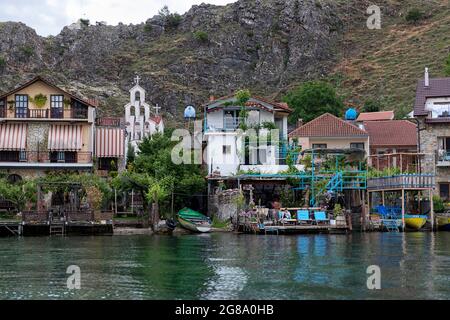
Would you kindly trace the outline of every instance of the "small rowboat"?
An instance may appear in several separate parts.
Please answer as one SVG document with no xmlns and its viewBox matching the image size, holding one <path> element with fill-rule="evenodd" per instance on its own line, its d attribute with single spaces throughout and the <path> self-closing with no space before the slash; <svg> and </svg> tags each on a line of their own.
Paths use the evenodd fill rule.
<svg viewBox="0 0 450 320">
<path fill-rule="evenodd" d="M 405 225 L 410 228 L 412 229 L 419 230 L 426 224 L 427 220 L 427 216 L 425 215 L 405 215 Z"/>
<path fill-rule="evenodd" d="M 184 208 L 178 212 L 178 220 L 181 226 L 188 230 L 199 233 L 206 233 L 211 231 L 211 220 L 207 217 L 198 212 L 188 208 Z"/>
<path fill-rule="evenodd" d="M 446 231 L 450 231 L 450 215 L 446 215 L 442 216 L 438 216 L 437 219 L 437 226 L 439 230 Z"/>
</svg>

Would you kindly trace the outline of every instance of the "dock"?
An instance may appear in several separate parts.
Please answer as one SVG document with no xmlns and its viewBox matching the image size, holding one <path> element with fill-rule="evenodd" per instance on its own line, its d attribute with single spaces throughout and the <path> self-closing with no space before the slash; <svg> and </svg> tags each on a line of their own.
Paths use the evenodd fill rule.
<svg viewBox="0 0 450 320">
<path fill-rule="evenodd" d="M 77 235 L 113 235 L 113 214 L 109 212 L 96 213 L 88 212 L 69 212 L 60 217 L 55 217 L 45 212 L 26 212 L 22 213 L 21 219 L 6 221 L 0 221 L 0 236 L 54 236 Z"/>
</svg>

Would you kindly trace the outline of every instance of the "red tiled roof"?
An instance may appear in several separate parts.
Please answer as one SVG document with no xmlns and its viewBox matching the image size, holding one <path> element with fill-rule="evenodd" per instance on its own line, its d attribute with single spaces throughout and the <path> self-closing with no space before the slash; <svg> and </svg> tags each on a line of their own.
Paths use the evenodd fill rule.
<svg viewBox="0 0 450 320">
<path fill-rule="evenodd" d="M 394 116 L 394 111 L 382 111 L 378 112 L 366 112 L 362 113 L 358 116 L 357 121 L 362 121 L 360 122 L 367 121 L 372 121 L 389 120 L 393 120 L 395 115 Z"/>
<path fill-rule="evenodd" d="M 162 118 L 161 116 L 152 116 L 154 117 L 150 117 L 150 120 L 154 121 L 157 125 L 158 124 L 161 122 Z"/>
<path fill-rule="evenodd" d="M 424 116 L 428 115 L 428 111 L 425 110 L 425 103 L 427 98 L 431 98 L 450 97 L 450 78 L 430 78 L 429 81 L 429 86 L 425 88 L 425 80 L 423 79 L 419 80 L 417 84 L 416 91 L 416 97 L 414 109 L 414 116 Z"/>
<path fill-rule="evenodd" d="M 343 120 L 329 113 L 325 113 L 319 117 L 296 129 L 289 134 L 289 137 L 339 137 L 362 136 L 368 136 L 367 132 L 350 123 Z"/>
<path fill-rule="evenodd" d="M 406 120 L 392 120 L 388 121 L 374 121 L 364 122 L 364 126 L 365 130 L 369 133 L 370 141 L 370 146 L 417 146 L 417 129 L 416 124 Z"/>
</svg>

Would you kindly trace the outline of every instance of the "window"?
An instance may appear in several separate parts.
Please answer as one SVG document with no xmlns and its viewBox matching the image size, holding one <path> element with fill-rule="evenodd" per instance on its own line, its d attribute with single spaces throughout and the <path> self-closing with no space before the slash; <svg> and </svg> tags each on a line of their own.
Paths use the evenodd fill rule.
<svg viewBox="0 0 450 320">
<path fill-rule="evenodd" d="M 19 150 L 19 161 L 22 162 L 26 162 L 27 160 L 27 155 L 26 151 L 21 150 L 20 152 Z"/>
<path fill-rule="evenodd" d="M 0 100 L 0 117 L 2 118 L 6 117 L 6 102 L 3 98 L 3 100 Z"/>
<path fill-rule="evenodd" d="M 50 153 L 50 161 L 53 163 L 57 162 L 72 163 L 76 163 L 77 161 L 77 156 L 76 152 L 62 151 L 56 151 Z"/>
<path fill-rule="evenodd" d="M 51 95 L 50 101 L 51 115 L 52 118 L 63 118 L 64 110 L 64 96 L 62 95 Z"/>
<path fill-rule="evenodd" d="M 240 110 L 226 110 L 224 113 L 224 129 L 227 130 L 234 130 L 238 128 L 239 126 L 240 120 L 239 116 L 240 112 Z"/>
<path fill-rule="evenodd" d="M 312 147 L 312 149 L 327 149 L 327 144 L 313 144 Z"/>
<path fill-rule="evenodd" d="M 231 146 L 229 145 L 224 145 L 223 148 L 223 154 L 229 155 L 230 153 L 231 155 Z"/>
<path fill-rule="evenodd" d="M 88 117 L 88 107 L 84 104 L 78 101 L 74 100 L 72 102 L 72 118 L 77 119 L 87 119 Z"/>
<path fill-rule="evenodd" d="M 350 148 L 355 149 L 359 149 L 363 150 L 365 149 L 364 144 L 365 143 L 350 143 Z"/>
<path fill-rule="evenodd" d="M 450 192 L 449 183 L 440 183 L 439 186 L 440 197 L 445 201 L 449 201 L 450 199 Z"/>
<path fill-rule="evenodd" d="M 16 95 L 15 98 L 15 114 L 16 118 L 26 118 L 28 113 L 28 95 Z"/>
</svg>

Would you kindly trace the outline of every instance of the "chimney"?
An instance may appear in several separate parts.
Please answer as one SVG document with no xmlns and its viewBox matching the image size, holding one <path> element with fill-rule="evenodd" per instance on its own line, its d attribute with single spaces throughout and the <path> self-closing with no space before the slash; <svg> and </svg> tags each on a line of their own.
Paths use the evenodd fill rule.
<svg viewBox="0 0 450 320">
<path fill-rule="evenodd" d="M 424 86 L 427 87 L 429 87 L 429 74 L 428 67 L 426 67 L 425 70 L 425 77 L 424 75 L 425 82 Z"/>
<path fill-rule="evenodd" d="M 301 127 L 303 124 L 303 119 L 298 119 L 297 122 L 297 128 Z"/>
<path fill-rule="evenodd" d="M 209 99 L 210 101 L 214 101 L 215 100 L 215 96 L 211 95 Z"/>
</svg>

